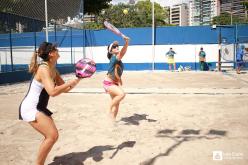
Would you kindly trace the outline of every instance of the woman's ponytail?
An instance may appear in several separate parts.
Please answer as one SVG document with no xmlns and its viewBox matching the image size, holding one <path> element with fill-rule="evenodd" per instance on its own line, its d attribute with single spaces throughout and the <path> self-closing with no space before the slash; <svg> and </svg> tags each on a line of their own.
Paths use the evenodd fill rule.
<svg viewBox="0 0 248 165">
<path fill-rule="evenodd" d="M 38 66 L 37 60 L 38 52 L 35 51 L 33 54 L 29 67 L 29 72 L 35 74 L 37 72 Z"/>
</svg>

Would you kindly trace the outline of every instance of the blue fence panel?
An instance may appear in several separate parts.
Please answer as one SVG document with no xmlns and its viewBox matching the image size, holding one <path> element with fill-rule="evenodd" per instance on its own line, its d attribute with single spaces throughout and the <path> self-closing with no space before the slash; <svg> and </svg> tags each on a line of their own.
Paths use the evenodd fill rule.
<svg viewBox="0 0 248 165">
<path fill-rule="evenodd" d="M 235 43 L 235 38 L 239 39 L 240 41 L 244 40 L 248 40 L 247 33 L 248 35 L 248 25 L 239 25 L 236 30 L 235 24 L 234 26 L 226 26 L 218 27 L 214 29 L 210 26 L 197 26 L 175 27 L 157 27 L 155 31 L 155 44 L 160 45 L 179 44 L 217 44 L 219 39 L 219 34 L 229 43 Z M 56 32 L 56 41 L 54 32 L 49 32 L 49 41 L 53 42 L 57 42 L 61 47 L 71 47 L 71 36 L 72 34 L 72 46 L 78 47 L 83 46 L 106 46 L 114 40 L 120 41 L 120 45 L 124 44 L 120 37 L 108 30 L 104 29 L 100 30 L 73 30 L 71 34 L 70 30 Z M 131 38 L 130 45 L 152 45 L 152 29 L 149 27 L 145 27 L 143 28 L 121 28 L 120 30 L 125 34 Z M 11 35 L 14 38 L 13 43 L 14 46 L 30 46 L 34 45 L 34 33 L 20 33 Z M 9 34 L 0 34 L 0 47 L 5 47 L 9 46 Z M 45 40 L 45 32 L 36 32 L 36 41 L 37 45 L 38 45 Z"/>
</svg>

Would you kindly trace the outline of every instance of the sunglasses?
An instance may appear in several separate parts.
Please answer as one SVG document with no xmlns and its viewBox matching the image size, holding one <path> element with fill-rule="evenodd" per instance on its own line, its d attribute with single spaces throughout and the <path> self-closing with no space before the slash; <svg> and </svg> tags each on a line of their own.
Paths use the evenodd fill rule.
<svg viewBox="0 0 248 165">
<path fill-rule="evenodd" d="M 120 47 L 117 45 L 113 45 L 112 48 L 113 49 L 118 48 L 116 47 Z"/>
</svg>

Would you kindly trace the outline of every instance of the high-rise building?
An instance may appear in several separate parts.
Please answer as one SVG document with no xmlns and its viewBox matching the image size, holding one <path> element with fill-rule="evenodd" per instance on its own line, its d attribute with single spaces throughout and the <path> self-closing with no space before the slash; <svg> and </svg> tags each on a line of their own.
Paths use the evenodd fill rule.
<svg viewBox="0 0 248 165">
<path fill-rule="evenodd" d="M 218 0 L 194 0 L 189 2 L 189 24 L 190 26 L 205 25 L 209 25 L 214 17 L 219 15 L 220 13 L 220 1 Z"/>
<path fill-rule="evenodd" d="M 188 26 L 188 5 L 186 3 L 182 3 L 182 4 L 175 5 L 170 8 L 170 24 L 172 24 L 180 26 Z"/>
<path fill-rule="evenodd" d="M 247 16 L 245 12 L 245 8 L 242 3 L 246 1 L 247 0 L 220 0 L 221 4 L 221 13 L 225 13 L 226 12 L 230 14 L 232 15 L 230 16 L 236 16 L 240 18 L 241 19 L 247 18 Z"/>
<path fill-rule="evenodd" d="M 131 5 L 135 4 L 135 0 L 129 0 L 129 4 L 133 4 Z"/>
</svg>

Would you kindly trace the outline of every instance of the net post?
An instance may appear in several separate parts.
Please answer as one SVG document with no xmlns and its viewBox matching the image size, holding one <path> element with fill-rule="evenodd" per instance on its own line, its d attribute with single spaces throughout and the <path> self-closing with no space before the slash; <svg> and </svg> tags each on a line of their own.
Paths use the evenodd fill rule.
<svg viewBox="0 0 248 165">
<path fill-rule="evenodd" d="M 13 72 L 14 71 L 13 62 L 13 55 L 12 48 L 13 50 L 12 41 L 12 29 L 10 28 L 9 36 L 10 40 L 10 51 L 11 65 L 11 71 Z"/>
<path fill-rule="evenodd" d="M 72 41 L 73 43 L 72 38 L 72 27 L 70 27 L 70 42 L 71 46 L 70 44 L 71 48 L 71 64 L 73 64 L 73 55 L 72 46 L 73 48 Z"/>
</svg>

